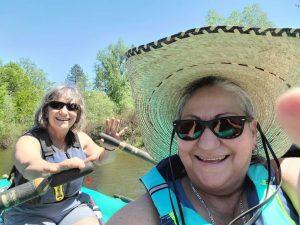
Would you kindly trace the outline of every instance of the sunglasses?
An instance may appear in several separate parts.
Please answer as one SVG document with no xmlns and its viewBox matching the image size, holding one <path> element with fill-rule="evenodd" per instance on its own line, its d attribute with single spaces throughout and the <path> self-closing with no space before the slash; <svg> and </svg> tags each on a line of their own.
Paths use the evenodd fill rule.
<svg viewBox="0 0 300 225">
<path fill-rule="evenodd" d="M 228 116 L 226 117 L 222 117 L 213 119 L 208 121 L 204 121 L 197 119 L 176 120 L 173 123 L 174 130 L 179 138 L 186 141 L 190 141 L 198 139 L 201 136 L 207 126 L 218 138 L 227 139 L 232 139 L 237 137 L 241 135 L 243 131 L 245 122 L 249 120 L 246 116 Z"/>
<path fill-rule="evenodd" d="M 60 110 L 66 106 L 67 110 L 70 111 L 76 111 L 80 110 L 80 106 L 78 104 L 74 103 L 66 103 L 58 101 L 52 101 L 47 104 L 53 109 Z"/>
</svg>

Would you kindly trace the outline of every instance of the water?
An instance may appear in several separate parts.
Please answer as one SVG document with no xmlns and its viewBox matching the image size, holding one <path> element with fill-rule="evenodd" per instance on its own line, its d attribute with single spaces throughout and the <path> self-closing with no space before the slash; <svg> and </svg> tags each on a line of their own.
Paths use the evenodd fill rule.
<svg viewBox="0 0 300 225">
<path fill-rule="evenodd" d="M 109 162 L 99 165 L 95 164 L 93 173 L 87 176 L 85 182 L 85 186 L 111 196 L 116 195 L 114 194 L 121 195 L 127 197 L 131 199 L 137 199 L 141 194 L 145 193 L 143 185 L 140 183 L 139 178 L 142 175 L 153 166 L 152 164 L 132 155 L 121 150 L 116 151 L 111 153 L 111 155 L 107 161 Z M 0 157 L 1 161 L 0 170 L 0 175 L 7 174 L 9 173 L 12 165 L 12 150 L 5 150 L 0 152 Z"/>
</svg>

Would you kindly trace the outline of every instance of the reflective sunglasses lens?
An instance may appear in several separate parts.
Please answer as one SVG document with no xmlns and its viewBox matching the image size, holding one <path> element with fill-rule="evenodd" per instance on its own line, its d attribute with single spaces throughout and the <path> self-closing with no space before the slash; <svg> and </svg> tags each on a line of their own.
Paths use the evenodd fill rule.
<svg viewBox="0 0 300 225">
<path fill-rule="evenodd" d="M 213 127 L 214 133 L 220 138 L 228 139 L 237 137 L 242 134 L 243 127 L 245 120 L 239 117 L 229 117 L 227 118 L 220 118 L 215 121 L 212 127 Z"/>
<path fill-rule="evenodd" d="M 180 121 L 176 121 L 175 130 L 179 138 L 183 140 L 194 140 L 200 137 L 203 131 L 203 126 L 195 120 L 178 120 Z"/>
</svg>

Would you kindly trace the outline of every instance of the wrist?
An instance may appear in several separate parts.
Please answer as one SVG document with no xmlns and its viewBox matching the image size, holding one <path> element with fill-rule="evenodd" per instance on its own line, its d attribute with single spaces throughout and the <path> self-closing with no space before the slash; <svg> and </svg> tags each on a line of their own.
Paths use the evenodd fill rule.
<svg viewBox="0 0 300 225">
<path fill-rule="evenodd" d="M 114 147 L 109 147 L 105 146 L 104 149 L 107 151 L 115 151 L 117 149 Z"/>
<path fill-rule="evenodd" d="M 115 151 L 117 148 L 118 147 L 112 144 L 107 141 L 103 141 L 102 145 L 105 150 L 108 151 Z"/>
</svg>

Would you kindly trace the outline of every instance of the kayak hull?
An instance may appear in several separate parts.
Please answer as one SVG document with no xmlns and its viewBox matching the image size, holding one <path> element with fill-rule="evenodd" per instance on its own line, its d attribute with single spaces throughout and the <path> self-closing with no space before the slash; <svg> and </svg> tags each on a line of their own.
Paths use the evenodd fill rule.
<svg viewBox="0 0 300 225">
<path fill-rule="evenodd" d="M 104 221 L 107 222 L 112 215 L 120 209 L 127 204 L 127 203 L 119 199 L 115 198 L 112 197 L 97 191 L 90 189 L 86 187 L 81 187 L 81 191 L 88 194 L 92 197 L 96 204 L 99 208 L 102 214 Z M 0 192 L 4 191 L 10 186 L 10 182 L 8 180 L 4 179 L 0 179 Z M 0 225 L 2 221 L 0 217 Z"/>
</svg>

